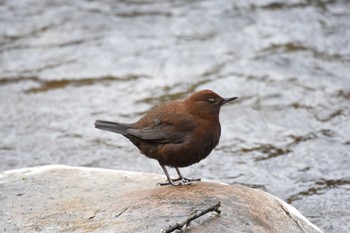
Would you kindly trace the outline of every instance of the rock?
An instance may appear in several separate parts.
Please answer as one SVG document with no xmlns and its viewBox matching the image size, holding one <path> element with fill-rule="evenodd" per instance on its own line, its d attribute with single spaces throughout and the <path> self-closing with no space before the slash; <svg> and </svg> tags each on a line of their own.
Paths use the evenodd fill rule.
<svg viewBox="0 0 350 233">
<path fill-rule="evenodd" d="M 2 172 L 0 176 L 0 232 L 157 232 L 187 218 L 196 210 L 201 211 L 221 201 L 221 215 L 214 212 L 209 213 L 191 222 L 190 232 L 322 232 L 312 224 L 294 208 L 281 200 L 263 191 L 236 185 L 229 185 L 213 182 L 198 182 L 192 185 L 175 187 L 170 186 L 160 187 L 155 184 L 164 181 L 165 177 L 161 175 L 147 173 L 54 165 Z"/>
</svg>

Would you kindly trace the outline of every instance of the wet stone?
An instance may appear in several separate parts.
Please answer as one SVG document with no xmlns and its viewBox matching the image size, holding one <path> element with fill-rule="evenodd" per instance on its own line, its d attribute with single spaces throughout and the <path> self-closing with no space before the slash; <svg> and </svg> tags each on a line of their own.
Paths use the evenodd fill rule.
<svg viewBox="0 0 350 233">
<path fill-rule="evenodd" d="M 156 186 L 164 177 L 156 174 L 113 170 L 60 166 L 56 165 L 6 171 L 0 175 L 1 193 L 0 203 L 2 207 L 0 226 L 1 232 L 34 232 L 38 231 L 45 232 L 157 232 L 183 221 L 195 213 L 207 209 L 220 202 L 219 212 L 208 213 L 191 222 L 191 232 L 232 232 L 233 229 L 240 232 L 302 232 L 315 233 L 322 232 L 312 224 L 293 207 L 273 196 L 260 190 L 236 185 L 229 185 L 213 182 L 197 182 L 191 185 L 181 186 Z M 22 195 L 17 194 L 20 189 Z"/>
</svg>

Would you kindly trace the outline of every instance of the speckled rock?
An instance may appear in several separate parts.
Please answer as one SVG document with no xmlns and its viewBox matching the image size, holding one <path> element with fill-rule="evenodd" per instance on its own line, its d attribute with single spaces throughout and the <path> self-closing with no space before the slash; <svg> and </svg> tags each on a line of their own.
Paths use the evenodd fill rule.
<svg viewBox="0 0 350 233">
<path fill-rule="evenodd" d="M 7 171 L 0 174 L 0 232 L 157 232 L 185 219 L 196 210 L 203 210 L 220 201 L 222 214 L 209 213 L 195 220 L 191 224 L 190 232 L 321 232 L 317 227 L 313 225 L 294 208 L 281 200 L 263 191 L 236 185 L 229 185 L 213 182 L 198 182 L 192 185 L 175 187 L 170 186 L 162 187 L 155 185 L 164 180 L 164 176 L 147 173 L 54 165 Z"/>
</svg>

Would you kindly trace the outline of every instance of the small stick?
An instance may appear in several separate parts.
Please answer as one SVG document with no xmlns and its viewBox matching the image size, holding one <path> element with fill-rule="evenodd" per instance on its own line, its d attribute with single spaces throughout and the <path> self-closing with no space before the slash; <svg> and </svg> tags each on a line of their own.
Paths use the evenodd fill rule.
<svg viewBox="0 0 350 233">
<path fill-rule="evenodd" d="M 219 201 L 218 203 L 210 207 L 209 208 L 199 212 L 195 212 L 192 214 L 185 220 L 179 223 L 177 223 L 173 226 L 171 226 L 165 229 L 163 229 L 159 232 L 164 233 L 169 233 L 174 231 L 178 229 L 179 230 L 182 232 L 186 231 L 187 227 L 189 226 L 190 222 L 204 215 L 209 212 L 214 211 L 220 214 L 221 212 L 218 208 L 222 205 L 221 204 Z"/>
<path fill-rule="evenodd" d="M 128 209 L 128 207 L 125 208 L 120 212 L 116 215 L 115 214 L 116 219 L 118 217 Z"/>
</svg>

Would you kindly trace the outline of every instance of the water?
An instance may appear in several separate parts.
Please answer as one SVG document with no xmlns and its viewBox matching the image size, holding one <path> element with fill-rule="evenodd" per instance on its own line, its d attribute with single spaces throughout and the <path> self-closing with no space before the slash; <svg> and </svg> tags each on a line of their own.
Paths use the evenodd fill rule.
<svg viewBox="0 0 350 233">
<path fill-rule="evenodd" d="M 144 157 L 124 137 L 94 129 L 93 122 L 97 119 L 133 122 L 156 105 L 169 100 L 183 98 L 195 91 L 209 87 L 224 97 L 239 96 L 239 101 L 223 107 L 221 112 L 222 136 L 219 145 L 206 160 L 183 170 L 183 174 L 263 189 L 281 198 L 296 207 L 309 219 L 326 232 L 348 232 L 350 228 L 350 39 L 350 4 L 346 1 L 272 0 L 256 1 L 151 1 L 67 1 L 14 0 L 0 2 L 0 153 L 1 157 L 0 170 L 4 170 L 49 164 L 60 164 L 163 173 L 157 163 Z"/>
</svg>

